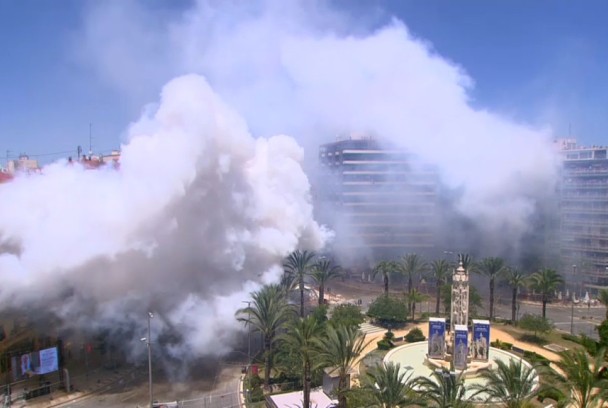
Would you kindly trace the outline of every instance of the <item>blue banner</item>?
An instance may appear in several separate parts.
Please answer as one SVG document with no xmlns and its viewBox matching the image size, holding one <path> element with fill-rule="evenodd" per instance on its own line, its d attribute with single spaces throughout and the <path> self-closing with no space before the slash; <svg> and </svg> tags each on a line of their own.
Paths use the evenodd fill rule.
<svg viewBox="0 0 608 408">
<path fill-rule="evenodd" d="M 428 356 L 431 358 L 443 358 L 445 354 L 445 330 L 446 324 L 444 318 L 430 318 L 429 321 L 428 351 Z"/>
<path fill-rule="evenodd" d="M 490 322 L 486 320 L 473 320 L 473 327 L 472 350 L 472 358 L 476 360 L 488 361 L 489 357 L 490 337 Z"/>
<path fill-rule="evenodd" d="M 467 326 L 463 325 L 455 325 L 454 338 L 454 368 L 458 370 L 462 370 L 466 369 L 467 365 L 468 349 L 468 333 Z"/>
</svg>

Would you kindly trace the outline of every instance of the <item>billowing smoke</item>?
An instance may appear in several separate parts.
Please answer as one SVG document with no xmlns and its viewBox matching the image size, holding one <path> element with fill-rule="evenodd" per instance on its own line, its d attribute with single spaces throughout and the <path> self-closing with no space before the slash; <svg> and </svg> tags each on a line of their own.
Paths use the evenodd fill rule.
<svg viewBox="0 0 608 408">
<path fill-rule="evenodd" d="M 133 342 L 133 350 L 142 349 L 139 342 L 149 309 L 158 313 L 153 325 L 155 333 L 169 332 L 178 337 L 168 349 L 177 357 L 228 351 L 237 327 L 233 314 L 259 282 L 277 280 L 282 259 L 297 247 L 320 248 L 329 235 L 313 221 L 308 180 L 300 165 L 304 151 L 288 136 L 253 139 L 243 120 L 217 97 L 202 76 L 191 75 L 175 79 L 165 86 L 158 106 L 148 108 L 143 117 L 129 128 L 129 140 L 122 148 L 121 167 L 92 170 L 63 161 L 46 167 L 42 175 L 22 176 L 0 187 L 0 227 L 2 242 L 10 243 L 15 250 L 0 255 L 0 271 L 3 283 L 0 289 L 0 302 L 5 306 L 32 308 L 45 305 L 74 327 L 134 331 L 121 337 L 121 342 Z"/>
<path fill-rule="evenodd" d="M 444 200 L 455 213 L 445 219 L 461 218 L 460 224 L 470 225 L 465 235 L 455 238 L 461 249 L 463 241 L 484 243 L 483 251 L 498 254 L 506 248 L 517 249 L 522 237 L 530 232 L 530 219 L 545 199 L 553 193 L 557 162 L 551 143 L 552 137 L 548 128 L 541 129 L 477 107 L 470 95 L 474 84 L 463 68 L 437 54 L 430 43 L 412 36 L 404 22 L 386 15 L 376 9 L 341 10 L 324 2 L 287 1 L 243 2 L 198 1 L 193 7 L 162 22 L 157 15 L 138 3 L 105 5 L 91 10 L 84 38 L 84 56 L 91 60 L 102 78 L 137 101 L 151 82 L 181 72 L 203 72 L 222 96 L 244 116 L 256 134 L 267 135 L 282 133 L 294 135 L 307 151 L 307 170 L 315 168 L 318 144 L 334 141 L 337 135 L 352 132 L 374 134 L 393 144 L 407 148 L 423 160 L 437 165 L 447 194 Z M 129 60 L 128 69 L 113 63 L 117 56 L 128 55 L 132 49 L 138 60 Z M 458 235 L 448 224 L 442 234 Z M 143 71 L 147 73 L 142 81 L 139 73 Z"/>
<path fill-rule="evenodd" d="M 530 218 L 553 191 L 556 163 L 549 132 L 474 106 L 470 96 L 474 82 L 461 67 L 437 54 L 430 44 L 413 36 L 402 21 L 375 13 L 373 20 L 334 9 L 325 2 L 265 1 L 261 2 L 201 1 L 184 10 L 148 8 L 143 1 L 91 3 L 76 42 L 77 54 L 104 81 L 124 96 L 125 110 L 142 108 L 173 77 L 194 73 L 202 75 L 234 112 L 224 106 L 201 77 L 189 76 L 174 80 L 165 87 L 159 108 L 150 107 L 128 133 L 120 170 L 89 171 L 59 163 L 45 169 L 45 176 L 22 178 L 0 188 L 0 233 L 7 248 L 13 249 L 0 257 L 4 284 L 0 291 L 3 302 L 20 304 L 59 297 L 67 299 L 57 312 L 75 322 L 94 322 L 102 327 L 131 327 L 151 308 L 161 311 L 162 327 L 184 337 L 173 342 L 176 355 L 188 350 L 203 353 L 222 351 L 236 325 L 232 314 L 259 280 L 276 278 L 279 259 L 299 245 L 319 249 L 328 235 L 313 221 L 308 179 L 299 164 L 310 170 L 315 168 L 318 144 L 332 142 L 338 133 L 368 132 L 407 149 L 437 166 L 446 191 L 446 208 L 455 213 L 441 216 L 446 220 L 458 220 L 475 239 L 448 225 L 445 232 L 459 242 L 478 242 L 498 253 L 504 246 L 512 247 L 531 232 Z"/>
</svg>

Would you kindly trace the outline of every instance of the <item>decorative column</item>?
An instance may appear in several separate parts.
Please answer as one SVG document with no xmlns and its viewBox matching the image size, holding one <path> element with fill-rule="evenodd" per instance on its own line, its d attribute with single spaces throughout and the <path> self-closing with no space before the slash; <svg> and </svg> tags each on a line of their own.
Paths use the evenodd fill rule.
<svg viewBox="0 0 608 408">
<path fill-rule="evenodd" d="M 461 325 L 468 326 L 469 302 L 469 280 L 468 271 L 464 269 L 462 262 L 460 259 L 458 268 L 454 271 L 452 281 L 451 308 L 451 330 L 453 333 L 455 325 Z"/>
</svg>

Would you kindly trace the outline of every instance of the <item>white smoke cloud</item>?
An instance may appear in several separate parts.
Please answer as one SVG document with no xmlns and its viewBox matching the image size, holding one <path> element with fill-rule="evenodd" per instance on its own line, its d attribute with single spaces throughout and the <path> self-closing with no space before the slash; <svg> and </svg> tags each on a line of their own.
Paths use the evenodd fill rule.
<svg viewBox="0 0 608 408">
<path fill-rule="evenodd" d="M 299 245 L 318 249 L 329 235 L 313 221 L 308 180 L 300 164 L 315 165 L 317 147 L 345 131 L 372 132 L 405 147 L 438 166 L 444 183 L 460 192 L 453 205 L 465 216 L 475 219 L 486 240 L 499 246 L 517 241 L 529 228 L 528 221 L 537 201 L 552 191 L 556 165 L 548 130 L 536 129 L 471 105 L 470 91 L 474 85 L 463 68 L 437 54 L 429 43 L 414 37 L 399 19 L 371 22 L 332 8 L 324 2 L 271 1 L 259 2 L 201 1 L 180 12 L 154 9 L 139 1 L 94 2 L 85 17 L 76 52 L 95 74 L 140 109 L 171 78 L 192 73 L 204 75 L 214 91 L 197 75 L 172 80 L 164 89 L 159 106 L 147 106 L 141 119 L 129 129 L 120 170 L 89 171 L 59 163 L 49 166 L 42 177 L 25 177 L 0 187 L 0 244 L 19 249 L 0 255 L 0 272 L 5 283 L 0 290 L 0 302 L 24 304 L 35 299 L 67 297 L 57 312 L 75 324 L 123 327 L 138 326 L 149 307 L 162 312 L 154 327 L 157 334 L 170 328 L 186 337 L 172 347 L 172 352 L 209 352 L 213 334 L 225 345 L 236 326 L 232 313 L 259 282 L 277 280 L 277 260 Z M 213 92 L 217 93 L 233 110 L 227 108 Z"/>
<path fill-rule="evenodd" d="M 517 242 L 529 229 L 528 217 L 535 211 L 536 200 L 553 192 L 557 161 L 551 143 L 551 132 L 472 106 L 469 94 L 474 84 L 461 67 L 437 54 L 428 42 L 414 37 L 403 22 L 395 18 L 379 21 L 377 10 L 371 10 L 372 21 L 320 2 L 284 1 L 244 2 L 201 1 L 148 34 L 166 46 L 161 54 L 172 58 L 160 59 L 154 53 L 138 55 L 141 68 L 158 63 L 168 72 L 199 72 L 207 76 L 217 91 L 244 116 L 256 134 L 268 135 L 283 133 L 295 135 L 306 150 L 310 167 L 314 166 L 317 146 L 346 131 L 371 132 L 410 150 L 438 166 L 444 184 L 461 192 L 453 204 L 464 216 L 474 219 L 481 231 L 500 245 Z M 115 7 L 102 6 L 91 11 L 89 18 L 97 22 L 112 18 L 111 34 L 107 24 L 87 25 L 84 43 L 97 68 L 111 65 L 111 69 L 99 69 L 99 74 L 119 89 L 126 89 L 111 78 L 120 74 L 129 76 L 137 70 L 124 71 L 119 64 L 108 64 L 117 48 L 128 50 L 138 47 L 138 36 L 128 36 L 129 31 L 146 31 L 145 24 L 155 13 L 141 8 L 138 15 L 117 13 Z M 142 82 L 133 75 L 133 83 Z M 100 31 L 105 41 L 99 43 Z"/>
<path fill-rule="evenodd" d="M 160 313 L 153 328 L 157 334 L 172 326 L 187 337 L 170 348 L 178 355 L 226 352 L 238 326 L 233 315 L 261 279 L 278 280 L 276 267 L 287 254 L 301 245 L 314 250 L 322 247 L 329 234 L 313 221 L 308 180 L 301 167 L 303 150 L 288 136 L 253 139 L 242 119 L 219 99 L 201 76 L 189 75 L 175 79 L 165 86 L 157 109 L 148 108 L 139 121 L 130 127 L 128 143 L 122 146 L 121 169 L 90 170 L 63 162 L 46 167 L 43 175 L 22 176 L 0 187 L 0 243 L 10 243 L 20 250 L 0 255 L 0 304 L 15 306 L 47 304 L 69 322 L 85 327 L 129 327 L 141 325 L 149 308 Z M 136 349 L 139 336 L 131 337 Z"/>
</svg>

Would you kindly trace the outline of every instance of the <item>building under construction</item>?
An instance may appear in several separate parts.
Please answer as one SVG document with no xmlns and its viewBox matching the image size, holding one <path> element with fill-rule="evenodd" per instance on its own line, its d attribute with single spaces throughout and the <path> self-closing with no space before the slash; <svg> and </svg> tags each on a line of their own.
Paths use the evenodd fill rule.
<svg viewBox="0 0 608 408">
<path fill-rule="evenodd" d="M 377 139 L 364 136 L 350 136 L 335 142 L 321 145 L 319 149 L 320 172 L 316 190 L 319 219 L 336 231 L 335 247 L 337 251 L 345 250 L 351 253 L 359 251 L 366 256 L 377 260 L 397 257 L 409 252 L 430 253 L 435 246 L 436 212 L 438 177 L 436 169 L 422 162 L 406 150 L 384 145 Z"/>
</svg>

